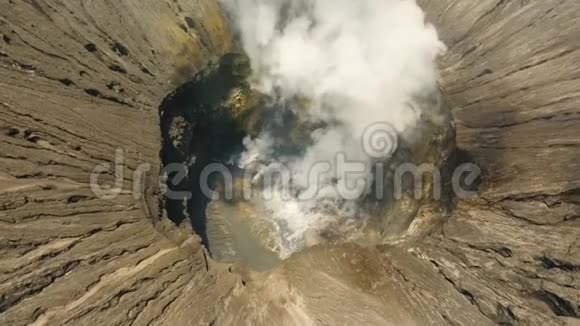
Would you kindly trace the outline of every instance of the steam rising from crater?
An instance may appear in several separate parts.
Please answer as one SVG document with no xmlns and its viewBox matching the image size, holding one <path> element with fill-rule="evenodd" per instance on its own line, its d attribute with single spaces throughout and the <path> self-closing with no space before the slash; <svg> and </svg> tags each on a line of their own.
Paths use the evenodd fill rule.
<svg viewBox="0 0 580 326">
<path fill-rule="evenodd" d="M 245 168 L 259 161 L 271 166 L 282 164 L 289 167 L 293 187 L 274 187 L 277 194 L 289 195 L 292 200 L 284 200 L 279 196 L 265 203 L 281 233 L 279 251 L 283 256 L 304 246 L 304 234 L 309 230 L 322 230 L 341 216 L 354 223 L 358 222 L 357 200 L 341 198 L 338 187 L 356 188 L 361 196 L 368 191 L 372 178 L 370 167 L 373 160 L 363 149 L 361 142 L 367 128 L 378 122 L 388 123 L 398 134 L 413 129 L 420 113 L 413 104 L 413 98 L 418 95 L 434 92 L 436 88 L 435 58 L 445 50 L 433 26 L 426 24 L 424 14 L 414 0 L 221 0 L 233 20 L 245 51 L 250 57 L 253 73 L 251 80 L 253 87 L 271 97 L 281 110 L 291 110 L 303 120 L 321 126 L 312 130 L 307 147 L 301 155 L 277 157 L 274 149 L 277 140 L 266 129 L 260 139 L 246 139 L 247 151 L 240 162 Z M 336 165 L 336 153 L 343 153 L 348 160 L 362 162 L 366 167 L 363 186 L 340 172 Z M 309 187 L 311 169 L 318 161 L 331 163 L 331 172 L 316 182 L 319 191 L 314 198 L 301 198 L 295 190 Z"/>
</svg>

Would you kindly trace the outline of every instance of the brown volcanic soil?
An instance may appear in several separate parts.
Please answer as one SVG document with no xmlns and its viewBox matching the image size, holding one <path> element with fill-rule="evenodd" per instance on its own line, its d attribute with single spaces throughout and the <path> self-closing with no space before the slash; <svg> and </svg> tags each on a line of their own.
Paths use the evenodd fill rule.
<svg viewBox="0 0 580 326">
<path fill-rule="evenodd" d="M 319 246 L 294 256 L 270 272 L 258 273 L 212 261 L 186 222 L 178 227 L 165 218 L 157 203 L 161 143 L 159 106 L 166 95 L 231 48 L 231 40 L 219 7 L 214 0 L 128 0 L 118 1 L 0 0 L 0 325 L 309 325 L 575 325 L 580 319 L 580 47 L 580 3 L 575 0 L 534 1 L 460 0 L 419 1 L 450 50 L 441 61 L 441 86 L 451 107 L 457 130 L 457 148 L 483 167 L 484 172 L 478 200 L 459 201 L 447 217 L 422 209 L 417 218 L 425 224 L 444 220 L 425 236 L 398 245 L 364 248 L 352 244 Z M 112 170 L 117 148 L 124 148 L 124 191 L 112 200 L 99 199 L 89 188 L 90 173 L 98 164 L 109 163 Z M 153 166 L 139 184 L 140 199 L 133 195 L 134 173 L 144 162 Z M 114 171 L 100 177 L 102 183 L 113 180 Z"/>
</svg>

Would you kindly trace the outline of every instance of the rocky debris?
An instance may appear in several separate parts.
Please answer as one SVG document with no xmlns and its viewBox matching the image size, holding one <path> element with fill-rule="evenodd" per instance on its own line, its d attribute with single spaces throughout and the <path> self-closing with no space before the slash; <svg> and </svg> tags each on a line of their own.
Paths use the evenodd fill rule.
<svg viewBox="0 0 580 326">
<path fill-rule="evenodd" d="M 112 45 L 111 50 L 114 51 L 117 55 L 122 56 L 128 56 L 129 54 L 129 50 L 123 45 L 117 42 L 116 42 Z"/>
<path fill-rule="evenodd" d="M 97 46 L 93 43 L 88 43 L 84 46 L 86 50 L 92 53 L 97 51 Z"/>
</svg>

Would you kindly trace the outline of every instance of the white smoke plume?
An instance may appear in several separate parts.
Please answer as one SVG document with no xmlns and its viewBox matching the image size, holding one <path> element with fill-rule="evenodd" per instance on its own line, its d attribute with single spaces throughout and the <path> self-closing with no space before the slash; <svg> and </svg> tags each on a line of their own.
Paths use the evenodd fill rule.
<svg viewBox="0 0 580 326">
<path fill-rule="evenodd" d="M 309 185 L 308 172 L 316 162 L 335 162 L 337 153 L 344 153 L 349 161 L 372 163 L 372 158 L 361 148 L 361 138 L 367 128 L 377 122 L 387 122 L 399 133 L 412 129 L 416 124 L 419 112 L 412 105 L 415 96 L 432 92 L 436 89 L 436 69 L 434 61 L 445 49 L 432 25 L 426 24 L 424 14 L 414 0 L 221 0 L 233 21 L 246 52 L 251 60 L 253 75 L 251 80 L 254 87 L 280 103 L 291 103 L 294 98 L 306 99 L 307 109 L 289 107 L 305 120 L 320 122 L 324 126 L 312 133 L 310 145 L 300 157 L 286 158 L 283 163 L 289 166 L 293 185 L 305 187 Z M 280 251 L 283 256 L 303 246 L 304 234 L 310 229 L 321 229 L 337 215 L 356 217 L 356 204 L 352 201 L 338 201 L 336 187 L 349 182 L 332 164 L 330 176 L 318 181 L 319 191 L 314 199 L 271 200 L 266 203 L 275 221 L 283 231 Z M 278 164 L 281 159 L 272 157 L 272 141 L 266 131 L 261 139 L 246 139 L 247 152 L 242 157 L 243 166 L 247 166 L 259 160 Z M 339 203 L 332 214 L 327 214 L 329 202 Z M 368 184 L 359 188 L 361 194 L 368 188 Z"/>
</svg>

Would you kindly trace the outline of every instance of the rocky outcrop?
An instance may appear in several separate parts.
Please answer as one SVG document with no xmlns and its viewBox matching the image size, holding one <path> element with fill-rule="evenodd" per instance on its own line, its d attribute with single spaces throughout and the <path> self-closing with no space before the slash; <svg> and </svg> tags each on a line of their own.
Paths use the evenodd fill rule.
<svg viewBox="0 0 580 326">
<path fill-rule="evenodd" d="M 222 11 L 215 1 L 155 0 L 100 1 L 4 0 L 0 2 L 0 253 L 0 323 L 4 325 L 150 325 L 306 324 L 479 325 L 572 325 L 580 319 L 580 178 L 579 61 L 580 3 L 573 0 L 544 1 L 460 0 L 419 1 L 450 50 L 441 61 L 441 85 L 455 122 L 459 151 L 484 169 L 478 199 L 456 201 L 449 213 L 419 209 L 415 225 L 428 225 L 429 232 L 398 245 L 365 248 L 352 244 L 318 246 L 294 256 L 270 272 L 260 273 L 214 262 L 185 222 L 181 227 L 162 217 L 158 203 L 161 138 L 159 107 L 166 95 L 232 48 Z M 90 187 L 91 175 L 101 186 L 97 193 Z"/>
</svg>

